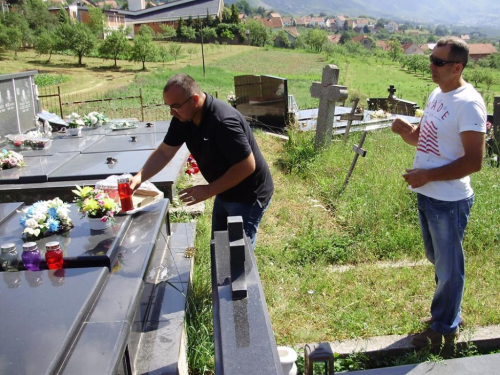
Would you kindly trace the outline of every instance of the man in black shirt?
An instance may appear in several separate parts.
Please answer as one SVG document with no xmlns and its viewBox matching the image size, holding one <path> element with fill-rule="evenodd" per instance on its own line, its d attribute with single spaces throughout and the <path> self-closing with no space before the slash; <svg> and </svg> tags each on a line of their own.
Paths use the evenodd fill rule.
<svg viewBox="0 0 500 375">
<path fill-rule="evenodd" d="M 227 216 L 242 216 L 246 233 L 254 247 L 258 227 L 262 216 L 269 204 L 274 190 L 273 182 L 268 166 L 261 153 L 248 123 L 240 113 L 228 104 L 202 92 L 195 80 L 186 74 L 177 74 L 169 79 L 163 91 L 164 103 L 169 106 L 173 118 L 163 142 L 150 156 L 143 167 L 131 180 L 132 189 L 139 187 L 142 182 L 151 178 L 165 167 L 184 143 L 197 162 L 200 170 L 208 184 L 190 187 L 179 192 L 181 199 L 191 205 L 215 196 L 212 220 L 212 232 L 227 229 Z"/>
</svg>

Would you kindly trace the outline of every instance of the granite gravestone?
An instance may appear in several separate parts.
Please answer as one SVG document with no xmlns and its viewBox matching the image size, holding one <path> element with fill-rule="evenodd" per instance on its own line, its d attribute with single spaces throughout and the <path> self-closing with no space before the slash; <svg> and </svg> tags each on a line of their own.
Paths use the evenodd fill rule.
<svg viewBox="0 0 500 375">
<path fill-rule="evenodd" d="M 29 71 L 27 72 L 4 75 L 0 75 L 0 136 L 4 136 L 8 134 L 17 134 L 25 132 L 35 127 L 35 116 L 40 108 L 36 85 L 34 81 L 34 75 L 38 73 L 37 71 Z"/>
<path fill-rule="evenodd" d="M 318 149 L 330 144 L 332 136 L 335 111 L 335 102 L 345 100 L 348 95 L 347 87 L 338 85 L 339 69 L 334 65 L 328 65 L 323 68 L 322 81 L 313 83 L 310 89 L 311 96 L 315 98 L 319 98 L 319 104 L 315 142 L 315 148 Z"/>
</svg>

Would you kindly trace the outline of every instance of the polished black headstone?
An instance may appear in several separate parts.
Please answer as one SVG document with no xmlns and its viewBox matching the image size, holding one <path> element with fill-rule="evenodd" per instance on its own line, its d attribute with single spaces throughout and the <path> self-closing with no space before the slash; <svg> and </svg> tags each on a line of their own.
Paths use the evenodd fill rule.
<svg viewBox="0 0 500 375">
<path fill-rule="evenodd" d="M 4 75 L 0 75 L 0 136 L 10 134 L 16 134 L 23 133 L 35 127 L 35 116 L 39 103 L 35 90 L 34 76 L 39 72 L 36 71 L 27 71 L 27 72 Z"/>
<path fill-rule="evenodd" d="M 83 322 L 89 313 L 106 281 L 108 273 L 107 268 L 94 268 L 9 272 L 2 272 L 0 286 L 0 327 L 3 343 L 0 347 L 0 369 L 3 374 L 13 374 L 34 375 L 58 373 L 59 368 L 68 354 L 72 344 L 79 333 Z"/>
<path fill-rule="evenodd" d="M 104 135 L 88 135 L 80 137 L 74 136 L 65 136 L 57 135 L 52 138 L 52 143 L 50 147 L 38 150 L 26 149 L 19 151 L 17 151 L 25 157 L 42 156 L 50 156 L 59 153 L 75 153 L 91 146 L 104 137 Z M 64 160 L 67 156 L 61 155 L 58 157 Z"/>
<path fill-rule="evenodd" d="M 14 214 L 17 210 L 23 206 L 23 203 L 19 202 L 14 202 L 10 203 L 0 203 L 0 224 L 7 220 L 10 216 Z"/>
</svg>

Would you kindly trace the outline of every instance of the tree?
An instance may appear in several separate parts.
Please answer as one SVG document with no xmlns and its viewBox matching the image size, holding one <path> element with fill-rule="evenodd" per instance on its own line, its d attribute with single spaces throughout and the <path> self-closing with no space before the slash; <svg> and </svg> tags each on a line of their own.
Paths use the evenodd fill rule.
<svg viewBox="0 0 500 375">
<path fill-rule="evenodd" d="M 279 38 L 282 42 L 283 46 L 286 48 L 290 48 L 291 44 L 291 43 L 288 37 L 288 33 L 283 29 L 280 29 L 276 35 L 276 38 Z"/>
<path fill-rule="evenodd" d="M 217 32 L 215 28 L 207 27 L 203 27 L 198 34 L 201 39 L 202 34 L 203 36 L 203 40 L 206 42 L 208 42 L 216 40 L 217 36 Z"/>
<path fill-rule="evenodd" d="M 168 40 L 176 36 L 176 31 L 174 27 L 169 25 L 160 25 L 160 27 L 163 32 L 161 35 L 162 38 L 166 40 Z"/>
<path fill-rule="evenodd" d="M 231 12 L 230 23 L 236 24 L 240 23 L 239 14 L 238 10 L 235 4 L 233 3 L 231 6 Z"/>
<path fill-rule="evenodd" d="M 195 39 L 196 35 L 195 31 L 193 27 L 186 26 L 182 26 L 180 29 L 180 37 L 186 39 L 186 40 L 190 40 Z"/>
<path fill-rule="evenodd" d="M 104 34 L 104 27 L 105 17 L 103 12 L 100 8 L 96 7 L 90 7 L 89 6 L 88 11 L 89 20 L 87 24 L 97 38 L 102 38 Z"/>
<path fill-rule="evenodd" d="M 177 59 L 181 54 L 182 50 L 182 46 L 180 44 L 172 43 L 170 45 L 169 43 L 168 50 L 169 54 L 174 58 L 175 64 Z"/>
<path fill-rule="evenodd" d="M 99 53 L 101 56 L 114 59 L 114 67 L 117 68 L 117 61 L 119 54 L 126 55 L 130 47 L 129 42 L 127 38 L 128 30 L 122 27 L 120 29 L 111 31 L 100 45 L 99 48 Z"/>
<path fill-rule="evenodd" d="M 230 41 L 234 39 L 234 34 L 228 29 L 227 29 L 223 31 L 221 35 L 221 39 L 224 41 Z"/>
<path fill-rule="evenodd" d="M 400 42 L 396 39 L 394 38 L 389 41 L 389 56 L 391 57 L 392 61 L 396 61 L 402 54 L 403 56 L 403 49 Z"/>
<path fill-rule="evenodd" d="M 324 44 L 328 41 L 327 33 L 325 31 L 317 29 L 312 29 L 307 33 L 306 37 L 306 41 L 310 48 L 316 51 L 317 52 L 321 52 Z"/>
<path fill-rule="evenodd" d="M 36 38 L 35 45 L 35 51 L 39 56 L 47 54 L 49 55 L 47 63 L 50 62 L 52 53 L 55 51 L 56 45 L 56 39 L 57 37 L 54 31 L 45 30 Z"/>
<path fill-rule="evenodd" d="M 60 8 L 58 14 L 58 22 L 59 24 L 70 23 L 71 21 L 67 12 L 64 8 Z"/>
<path fill-rule="evenodd" d="M 344 31 L 341 36 L 339 40 L 339 44 L 343 45 L 345 44 L 352 39 L 351 33 Z"/>
<path fill-rule="evenodd" d="M 87 25 L 83 23 L 77 22 L 74 26 L 70 27 L 72 30 L 72 32 L 66 36 L 69 42 L 69 48 L 78 58 L 78 64 L 82 66 L 82 58 L 90 53 L 94 48 L 97 43 L 97 39 L 91 29 Z"/>
<path fill-rule="evenodd" d="M 261 23 L 255 20 L 251 20 L 246 23 L 249 32 L 249 36 L 251 45 L 258 46 L 264 46 L 270 39 L 270 30 Z"/>
<path fill-rule="evenodd" d="M 180 38 L 182 37 L 181 32 L 181 28 L 184 27 L 185 27 L 185 22 L 182 17 L 180 17 L 178 23 L 176 33 L 177 37 Z M 208 10 L 207 11 L 208 13 Z"/>
<path fill-rule="evenodd" d="M 162 61 L 164 67 L 166 61 L 168 60 L 169 54 L 168 50 L 167 49 L 164 45 L 162 45 L 158 47 L 158 54 L 157 54 L 160 60 Z"/>
<path fill-rule="evenodd" d="M 17 58 L 17 53 L 21 48 L 22 44 L 22 40 L 23 34 L 20 28 L 14 27 L 6 27 L 4 33 L 5 37 L 3 45 L 8 50 L 14 51 L 14 54 Z"/>
<path fill-rule="evenodd" d="M 251 9 L 249 4 L 247 0 L 239 0 L 234 3 L 240 12 L 248 16 L 251 12 Z"/>
<path fill-rule="evenodd" d="M 142 70 L 146 70 L 145 63 L 147 61 L 151 61 L 156 57 L 157 53 L 156 47 L 153 41 L 152 31 L 147 25 L 143 25 L 139 28 L 138 32 L 134 38 L 130 56 L 130 61 L 142 61 Z M 150 31 L 146 30 L 149 29 Z"/>
</svg>

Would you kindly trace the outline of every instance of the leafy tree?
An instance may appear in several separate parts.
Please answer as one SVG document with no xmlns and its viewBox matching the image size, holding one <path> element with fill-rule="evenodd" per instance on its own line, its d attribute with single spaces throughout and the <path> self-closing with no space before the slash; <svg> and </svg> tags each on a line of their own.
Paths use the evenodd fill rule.
<svg viewBox="0 0 500 375">
<path fill-rule="evenodd" d="M 122 27 L 117 30 L 112 30 L 106 37 L 99 47 L 99 53 L 101 56 L 114 59 L 114 67 L 117 68 L 117 60 L 119 55 L 126 55 L 130 47 L 129 42 L 127 38 L 128 30 Z"/>
<path fill-rule="evenodd" d="M 160 27 L 163 32 L 161 35 L 162 38 L 166 40 L 168 40 L 176 36 L 176 31 L 174 27 L 169 25 L 160 25 Z"/>
<path fill-rule="evenodd" d="M 235 2 L 236 7 L 238 8 L 239 12 L 244 14 L 248 16 L 249 15 L 251 14 L 251 9 L 249 4 L 247 0 L 239 0 Z"/>
<path fill-rule="evenodd" d="M 339 44 L 343 45 L 345 44 L 352 39 L 351 33 L 344 31 L 341 36 L 339 40 Z"/>
<path fill-rule="evenodd" d="M 58 16 L 58 20 L 59 24 L 63 24 L 65 23 L 70 24 L 71 22 L 71 20 L 67 12 L 64 8 L 60 8 L 59 11 Z"/>
<path fill-rule="evenodd" d="M 307 33 L 306 37 L 306 41 L 310 48 L 316 51 L 317 52 L 321 52 L 324 44 L 328 41 L 327 33 L 325 31 L 317 29 L 312 29 Z"/>
<path fill-rule="evenodd" d="M 435 30 L 434 33 L 436 36 L 443 36 L 450 35 L 450 32 L 448 28 L 444 25 L 438 25 Z"/>
<path fill-rule="evenodd" d="M 234 39 L 234 34 L 228 29 L 227 29 L 222 32 L 221 37 L 222 40 L 229 41 Z"/>
<path fill-rule="evenodd" d="M 222 13 L 222 22 L 225 23 L 231 23 L 231 10 L 229 7 L 225 6 L 224 7 Z"/>
<path fill-rule="evenodd" d="M 193 27 L 193 19 L 191 15 L 190 14 L 186 22 L 186 26 L 191 27 Z"/>
<path fill-rule="evenodd" d="M 474 65 L 472 66 L 466 70 L 464 70 L 464 77 L 466 81 L 473 82 L 475 87 L 477 87 L 480 82 L 483 82 L 485 73 L 484 69 L 480 67 Z"/>
<path fill-rule="evenodd" d="M 217 37 L 217 33 L 215 28 L 207 27 L 203 27 L 198 34 L 201 39 L 201 35 L 203 35 L 203 40 L 206 41 L 212 41 L 216 39 Z"/>
<path fill-rule="evenodd" d="M 205 21 L 205 26 L 208 27 L 213 27 L 215 26 L 214 21 L 207 8 L 207 15 Z"/>
<path fill-rule="evenodd" d="M 195 39 L 196 35 L 195 29 L 192 27 L 186 26 L 182 26 L 180 30 L 180 34 L 181 38 L 183 38 L 187 40 L 190 40 Z"/>
<path fill-rule="evenodd" d="M 187 51 L 190 57 L 190 61 L 192 56 L 193 55 L 197 52 L 197 48 L 195 46 L 191 46 L 189 47 L 188 47 Z"/>
<path fill-rule="evenodd" d="M 396 61 L 399 57 L 403 55 L 403 49 L 400 42 L 396 39 L 394 38 L 389 41 L 389 56 L 391 57 L 392 61 Z"/>
<path fill-rule="evenodd" d="M 277 38 L 280 38 L 285 48 L 290 48 L 291 44 L 291 43 L 288 37 L 288 33 L 283 29 L 280 29 L 276 35 Z"/>
<path fill-rule="evenodd" d="M 233 3 L 231 6 L 231 12 L 230 23 L 231 23 L 235 24 L 240 23 L 239 14 L 238 10 L 235 4 Z"/>
<path fill-rule="evenodd" d="M 168 50 L 169 54 L 174 58 L 175 64 L 177 59 L 181 54 L 182 52 L 182 46 L 179 44 L 175 43 L 171 43 L 170 45 L 169 43 Z"/>
<path fill-rule="evenodd" d="M 158 57 L 162 62 L 164 67 L 166 61 L 168 60 L 170 54 L 169 53 L 167 49 L 164 45 L 162 45 L 158 47 Z"/>
<path fill-rule="evenodd" d="M 150 27 L 146 25 L 142 25 L 137 32 L 137 35 L 144 36 L 149 36 L 152 40 L 154 36 L 154 32 Z"/>
<path fill-rule="evenodd" d="M 87 24 L 91 30 L 97 38 L 102 38 L 104 34 L 104 27 L 105 17 L 103 12 L 100 8 L 96 7 L 89 7 L 88 10 L 89 21 Z"/>
<path fill-rule="evenodd" d="M 17 27 L 5 27 L 3 41 L 3 45 L 5 49 L 9 50 L 14 51 L 14 54 L 17 58 L 17 52 L 21 49 L 23 41 L 22 42 L 23 37 L 23 33 L 21 29 Z"/>
<path fill-rule="evenodd" d="M 185 27 L 185 22 L 182 17 L 180 17 L 178 23 L 176 33 L 178 38 L 181 38 L 182 36 L 181 31 L 182 27 Z M 208 14 L 208 9 L 207 12 Z"/>
<path fill-rule="evenodd" d="M 142 25 L 134 38 L 129 59 L 132 61 L 142 61 L 142 70 L 146 70 L 145 63 L 147 61 L 151 61 L 156 57 L 157 53 L 156 47 L 153 41 L 152 31 L 147 25 Z M 145 29 L 151 30 L 150 32 Z"/>
<path fill-rule="evenodd" d="M 78 58 L 78 64 L 82 66 L 82 60 L 83 56 L 86 56 L 93 50 L 97 43 L 97 39 L 92 31 L 86 24 L 79 22 L 69 28 L 73 31 L 67 35 L 69 48 Z"/>
<path fill-rule="evenodd" d="M 32 33 L 37 34 L 44 29 L 48 29 L 53 27 L 56 21 L 56 17 L 49 12 L 47 4 L 41 0 L 25 0 L 16 5 L 11 10 L 20 14 L 28 22 L 28 26 Z"/>
<path fill-rule="evenodd" d="M 492 83 L 493 85 L 496 81 L 495 76 L 491 70 L 489 69 L 485 69 L 484 72 L 482 81 L 486 86 L 488 91 L 490 90 Z"/>
<path fill-rule="evenodd" d="M 14 38 L 12 41 L 8 42 L 9 48 L 6 49 L 12 50 L 16 52 L 22 48 L 23 46 L 28 45 L 34 42 L 33 32 L 30 28 L 27 19 L 22 14 L 15 11 L 10 11 L 5 15 L 4 22 L 5 26 L 9 29 L 13 28 L 17 30 L 10 35 Z M 20 33 L 20 40 L 18 39 L 18 33 Z"/>
<path fill-rule="evenodd" d="M 251 20 L 246 23 L 249 32 L 249 36 L 251 44 L 255 46 L 264 46 L 270 39 L 270 30 L 261 23 L 255 20 Z"/>
<path fill-rule="evenodd" d="M 57 37 L 55 31 L 44 30 L 36 39 L 35 44 L 35 51 L 39 56 L 48 54 L 49 56 L 47 62 L 50 62 L 52 53 L 56 50 L 56 39 Z"/>
</svg>

